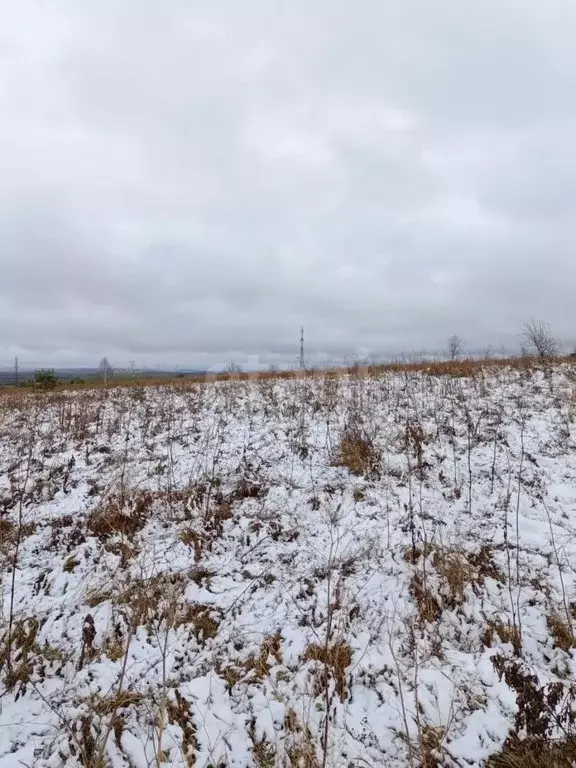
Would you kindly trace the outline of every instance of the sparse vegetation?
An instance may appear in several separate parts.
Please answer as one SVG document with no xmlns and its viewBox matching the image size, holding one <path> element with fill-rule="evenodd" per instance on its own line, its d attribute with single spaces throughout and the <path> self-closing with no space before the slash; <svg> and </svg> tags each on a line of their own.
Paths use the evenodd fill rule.
<svg viewBox="0 0 576 768">
<path fill-rule="evenodd" d="M 0 485 L 0 546 L 3 604 L 0 626 L 0 674 L 3 718 L 10 723 L 10 746 L 0 732 L 0 758 L 27 765 L 131 768 L 238 765 L 271 768 L 514 766 L 571 766 L 576 758 L 575 624 L 576 618 L 576 539 L 572 510 L 576 478 L 573 363 L 556 359 L 549 344 L 543 357 L 536 345 L 523 361 L 465 360 L 459 347 L 450 362 L 392 366 L 356 365 L 343 371 L 248 374 L 232 367 L 209 383 L 187 378 L 164 382 L 102 380 L 99 384 L 34 386 L 0 391 L 0 434 L 4 459 Z"/>
</svg>

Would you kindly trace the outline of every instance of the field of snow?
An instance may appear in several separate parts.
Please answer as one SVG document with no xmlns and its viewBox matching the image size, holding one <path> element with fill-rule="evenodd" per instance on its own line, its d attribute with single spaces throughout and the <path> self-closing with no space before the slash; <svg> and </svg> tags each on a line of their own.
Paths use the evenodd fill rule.
<svg viewBox="0 0 576 768">
<path fill-rule="evenodd" d="M 421 372 L 373 372 L 80 391 L 2 394 L 0 401 L 0 552 L 2 575 L 0 642 L 0 768 L 196 766 L 200 768 L 339 768 L 423 766 L 570 766 L 576 758 L 575 638 L 576 596 L 576 371 L 568 365 L 552 369 L 488 367 L 471 377 L 439 376 Z"/>
</svg>

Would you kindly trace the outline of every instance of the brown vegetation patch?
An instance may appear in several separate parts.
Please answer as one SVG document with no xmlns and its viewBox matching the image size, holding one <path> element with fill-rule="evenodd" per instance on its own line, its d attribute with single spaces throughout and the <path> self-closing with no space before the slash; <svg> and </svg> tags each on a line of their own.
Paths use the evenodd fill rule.
<svg viewBox="0 0 576 768">
<path fill-rule="evenodd" d="M 63 571 L 69 573 L 73 572 L 79 564 L 79 560 L 73 555 L 66 560 L 63 565 Z"/>
<path fill-rule="evenodd" d="M 493 550 L 487 545 L 482 545 L 477 553 L 469 553 L 467 556 L 470 563 L 476 570 L 475 580 L 480 586 L 484 586 L 486 578 L 491 578 L 500 583 L 504 584 L 506 580 L 504 573 L 499 569 L 494 560 Z"/>
<path fill-rule="evenodd" d="M 223 526 L 224 522 L 233 518 L 233 511 L 230 503 L 226 501 L 219 503 L 205 515 L 204 524 L 205 529 L 209 536 L 213 539 L 219 538 L 223 532 Z"/>
<path fill-rule="evenodd" d="M 335 462 L 336 466 L 344 466 L 354 475 L 362 476 L 374 473 L 378 466 L 378 456 L 372 442 L 358 431 L 347 428 L 343 433 L 341 437 Z"/>
<path fill-rule="evenodd" d="M 6 517 L 2 516 L 0 519 L 0 546 L 4 547 L 13 543 L 18 539 L 18 535 L 22 539 L 34 534 L 37 529 L 37 525 L 31 522 L 23 523 L 19 528 L 17 524 L 12 522 Z"/>
<path fill-rule="evenodd" d="M 201 559 L 204 547 L 204 540 L 201 534 L 190 528 L 186 528 L 180 532 L 179 537 L 183 544 L 194 549 L 195 562 L 198 563 Z"/>
<path fill-rule="evenodd" d="M 328 682 L 325 676 L 330 675 L 334 680 L 337 692 L 342 702 L 346 700 L 347 692 L 346 671 L 351 664 L 353 655 L 350 646 L 344 642 L 337 642 L 331 645 L 310 644 L 302 656 L 303 660 L 320 662 L 322 668 L 316 678 L 315 693 L 320 696 L 326 689 Z"/>
<path fill-rule="evenodd" d="M 539 686 L 537 676 L 525 671 L 519 662 L 497 655 L 492 660 L 499 675 L 516 694 L 517 712 L 513 729 L 500 752 L 490 757 L 487 764 L 491 768 L 566 768 L 572 768 L 576 759 L 576 685 L 561 683 Z"/>
<path fill-rule="evenodd" d="M 231 501 L 235 500 L 240 501 L 246 499 L 261 499 L 266 495 L 267 491 L 266 487 L 259 483 L 253 482 L 247 479 L 243 478 L 238 485 L 235 490 L 231 493 L 229 497 Z"/>
<path fill-rule="evenodd" d="M 438 546 L 427 542 L 423 547 L 406 547 L 403 554 L 403 559 L 414 566 L 422 559 L 430 558 L 434 571 L 430 569 L 428 573 L 429 578 L 425 580 L 426 569 L 425 564 L 419 572 L 414 574 L 411 581 L 410 592 L 418 604 L 420 615 L 423 621 L 436 621 L 444 609 L 454 610 L 464 602 L 468 585 L 477 594 L 484 585 L 487 577 L 503 582 L 505 577 L 495 564 L 489 547 L 484 546 L 476 553 L 469 553 L 459 549 Z M 438 580 L 438 587 L 433 587 Z"/>
<path fill-rule="evenodd" d="M 187 767 L 192 768 L 196 763 L 196 752 L 198 748 L 198 742 L 196 736 L 197 730 L 193 719 L 191 703 L 175 688 L 175 701 L 168 700 L 166 708 L 170 724 L 177 724 L 180 728 L 182 732 L 182 753 L 185 758 Z"/>
<path fill-rule="evenodd" d="M 464 599 L 465 591 L 468 585 L 473 584 L 476 578 L 476 571 L 471 564 L 465 553 L 456 550 L 436 549 L 432 558 L 432 562 L 440 577 L 441 591 L 446 593 L 444 600 L 448 608 L 453 608 L 462 603 Z"/>
<path fill-rule="evenodd" d="M 420 758 L 422 768 L 441 768 L 444 764 L 441 757 L 442 746 L 445 735 L 445 730 L 443 726 L 433 727 L 429 725 L 423 725 L 419 735 Z"/>
<path fill-rule="evenodd" d="M 573 631 L 572 626 L 568 623 L 567 619 L 559 614 L 554 612 L 547 617 L 547 622 L 548 628 L 554 639 L 555 646 L 567 652 L 576 646 L 576 638 Z"/>
<path fill-rule="evenodd" d="M 208 639 L 212 639 L 217 636 L 223 614 L 221 609 L 211 605 L 199 603 L 192 603 L 187 605 L 176 613 L 174 624 L 175 627 L 186 625 L 190 625 L 192 631 L 198 642 L 204 642 Z"/>
<path fill-rule="evenodd" d="M 118 534 L 128 537 L 132 537 L 144 528 L 149 518 L 153 501 L 153 495 L 148 492 L 138 492 L 132 493 L 116 492 L 105 499 L 88 517 L 87 526 L 91 533 L 101 540 L 105 540 L 109 537 Z"/>
<path fill-rule="evenodd" d="M 38 634 L 41 624 L 36 617 L 17 620 L 13 624 L 10 642 L 6 632 L 0 639 L 0 670 L 6 670 L 5 680 L 6 690 L 13 690 L 17 685 L 22 693 L 26 691 L 26 686 L 35 672 L 42 680 L 46 673 L 46 666 L 62 665 L 70 658 L 70 654 L 66 654 L 58 648 L 45 643 L 41 645 L 37 642 Z"/>
<path fill-rule="evenodd" d="M 516 654 L 519 655 L 521 650 L 521 637 L 519 628 L 509 623 L 505 624 L 499 620 L 488 620 L 486 628 L 481 637 L 483 644 L 487 647 L 492 647 L 495 635 L 497 635 L 502 643 L 510 643 L 513 647 Z"/>
<path fill-rule="evenodd" d="M 442 608 L 439 600 L 424 583 L 424 579 L 422 573 L 418 572 L 413 575 L 410 584 L 409 591 L 411 595 L 415 600 L 417 604 L 420 617 L 423 622 L 434 622 L 438 620 L 442 612 Z"/>
<path fill-rule="evenodd" d="M 137 706 L 144 700 L 144 695 L 140 693 L 128 691 L 121 691 L 104 697 L 96 696 L 89 700 L 90 709 L 100 716 L 106 716 L 118 712 L 118 710 L 126 709 Z"/>
<path fill-rule="evenodd" d="M 277 764 L 277 753 L 275 745 L 267 740 L 265 733 L 259 738 L 256 732 L 256 722 L 254 717 L 249 722 L 247 731 L 252 745 L 251 749 L 254 759 L 257 768 L 276 768 Z"/>
<path fill-rule="evenodd" d="M 234 686 L 240 682 L 247 684 L 256 684 L 265 679 L 270 673 L 272 666 L 270 656 L 280 665 L 283 661 L 281 648 L 282 644 L 282 634 L 278 632 L 273 635 L 266 636 L 263 641 L 258 655 L 250 654 L 247 659 L 226 665 L 222 664 L 218 667 L 218 674 L 225 680 L 230 694 Z"/>
<path fill-rule="evenodd" d="M 572 768 L 576 763 L 576 740 L 572 738 L 545 741 L 541 739 L 527 738 L 523 740 L 514 740 L 507 744 L 501 752 L 490 757 L 487 764 L 488 768 Z"/>
</svg>

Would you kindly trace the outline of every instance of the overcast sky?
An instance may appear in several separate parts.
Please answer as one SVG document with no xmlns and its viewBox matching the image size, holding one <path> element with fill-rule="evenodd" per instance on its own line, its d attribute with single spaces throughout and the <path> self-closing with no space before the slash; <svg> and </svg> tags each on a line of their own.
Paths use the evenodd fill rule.
<svg viewBox="0 0 576 768">
<path fill-rule="evenodd" d="M 309 360 L 445 347 L 448 335 L 459 332 L 469 348 L 517 344 L 521 324 L 531 316 L 548 320 L 569 343 L 576 340 L 576 5 L 574 0 L 481 0 L 164 0 L 0 0 L 0 366 L 19 353 L 22 362 L 96 364 L 105 353 L 113 362 L 217 366 L 233 358 L 244 364 L 293 363 L 298 355 L 300 324 L 305 324 Z"/>
</svg>

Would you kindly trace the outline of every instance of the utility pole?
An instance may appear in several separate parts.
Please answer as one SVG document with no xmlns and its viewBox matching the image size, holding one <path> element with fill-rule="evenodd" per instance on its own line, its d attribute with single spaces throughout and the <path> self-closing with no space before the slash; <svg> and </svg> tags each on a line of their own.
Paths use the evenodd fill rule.
<svg viewBox="0 0 576 768">
<path fill-rule="evenodd" d="M 15 356 L 14 361 L 14 374 L 15 384 L 18 385 L 19 383 L 19 363 L 18 356 Z"/>
<path fill-rule="evenodd" d="M 299 366 L 302 371 L 305 367 L 304 350 L 304 326 L 301 327 L 300 347 L 300 351 Z"/>
</svg>

